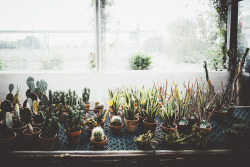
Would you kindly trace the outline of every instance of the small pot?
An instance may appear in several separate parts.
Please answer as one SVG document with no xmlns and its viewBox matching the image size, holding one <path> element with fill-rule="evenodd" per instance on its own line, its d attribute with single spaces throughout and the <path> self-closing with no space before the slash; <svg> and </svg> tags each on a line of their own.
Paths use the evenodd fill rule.
<svg viewBox="0 0 250 167">
<path fill-rule="evenodd" d="M 195 125 L 195 127 L 196 129 L 201 132 L 204 131 L 202 132 L 210 133 L 212 131 L 212 127 L 210 123 L 208 123 L 209 128 L 204 129 L 199 127 L 197 122 Z"/>
<path fill-rule="evenodd" d="M 71 146 L 76 146 L 78 143 L 80 138 L 81 132 L 81 130 L 74 132 L 69 132 L 65 130 L 65 134 L 66 134 L 68 140 L 68 144 Z"/>
<path fill-rule="evenodd" d="M 162 131 L 166 133 L 172 133 L 177 131 L 177 126 L 178 125 L 174 124 L 174 128 L 168 128 L 165 126 L 163 126 L 167 124 L 166 123 L 162 123 L 161 126 Z"/>
<path fill-rule="evenodd" d="M 17 135 L 17 139 L 18 139 L 22 138 L 24 129 L 28 128 L 27 127 L 27 125 L 23 125 L 22 127 L 16 128 L 10 128 L 11 131 L 16 133 Z"/>
<path fill-rule="evenodd" d="M 52 150 L 54 149 L 54 145 L 57 138 L 57 133 L 54 137 L 50 138 L 44 138 L 42 137 L 42 133 L 40 133 L 39 136 L 39 141 L 40 149 L 43 150 Z"/>
<path fill-rule="evenodd" d="M 156 119 L 154 123 L 148 123 L 147 120 L 149 119 L 144 119 L 143 122 L 143 124 L 147 130 L 148 132 L 148 130 L 155 131 L 155 130 L 157 126 L 158 121 Z"/>
<path fill-rule="evenodd" d="M 39 127 L 40 128 L 41 127 L 41 123 L 36 124 L 38 123 L 34 123 L 34 121 L 32 121 L 32 126 L 35 127 Z"/>
<path fill-rule="evenodd" d="M 8 138 L 4 139 L 0 139 L 0 146 L 1 150 L 13 150 L 14 148 L 15 147 L 17 134 L 15 132 L 11 132 L 12 134 L 12 136 Z"/>
<path fill-rule="evenodd" d="M 32 150 L 37 148 L 38 147 L 37 143 L 39 138 L 39 134 L 41 131 L 42 130 L 38 127 L 33 127 L 33 129 L 34 133 L 29 133 L 29 129 L 27 128 L 23 130 L 23 136 L 25 143 L 23 143 L 26 148 L 28 149 L 32 149 Z"/>
<path fill-rule="evenodd" d="M 87 110 L 88 113 L 89 111 L 90 105 L 89 101 L 86 105 L 85 103 L 85 107 Z"/>
<path fill-rule="evenodd" d="M 122 122 L 121 126 L 112 126 L 110 122 L 109 126 L 113 132 L 120 132 L 123 127 L 123 123 Z"/>
<path fill-rule="evenodd" d="M 92 137 L 91 136 L 90 140 L 93 144 L 97 146 L 102 147 L 107 143 L 108 138 L 105 136 L 104 135 L 104 140 L 100 142 L 98 142 L 94 141 Z"/>
<path fill-rule="evenodd" d="M 137 129 L 138 124 L 139 120 L 139 118 L 136 119 L 138 120 L 128 120 L 124 119 L 125 123 L 126 130 L 130 132 L 135 132 Z"/>
<path fill-rule="evenodd" d="M 109 111 L 109 116 L 111 121 L 112 119 L 113 115 L 114 116 L 111 111 L 110 113 Z M 122 113 L 120 111 L 118 115 L 115 115 L 121 117 L 122 117 Z"/>
</svg>

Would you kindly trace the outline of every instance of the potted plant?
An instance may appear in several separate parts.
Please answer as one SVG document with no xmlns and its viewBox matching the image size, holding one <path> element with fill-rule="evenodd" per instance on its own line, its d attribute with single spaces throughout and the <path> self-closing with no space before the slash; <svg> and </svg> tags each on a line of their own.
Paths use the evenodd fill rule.
<svg viewBox="0 0 250 167">
<path fill-rule="evenodd" d="M 87 112 L 89 112 L 90 104 L 89 100 L 90 94 L 90 89 L 85 87 L 82 92 L 82 99 L 85 104 L 85 108 L 87 109 Z"/>
<path fill-rule="evenodd" d="M 41 133 L 39 135 L 39 141 L 40 149 L 43 150 L 53 150 L 56 139 L 57 139 L 57 135 L 59 131 L 60 127 L 60 125 L 58 117 L 54 116 L 50 117 L 48 116 L 42 124 L 41 129 Z"/>
<path fill-rule="evenodd" d="M 44 120 L 42 111 L 38 111 L 38 105 L 37 101 L 34 101 L 32 106 L 33 110 L 33 116 L 32 125 L 35 127 L 41 127 L 41 125 L 43 121 Z"/>
<path fill-rule="evenodd" d="M 176 118 L 176 114 L 174 110 L 175 106 L 175 104 L 174 99 L 171 99 L 168 103 L 166 100 L 160 112 L 159 113 L 161 117 L 164 122 L 164 123 L 161 124 L 161 128 L 163 132 L 168 133 L 172 133 L 176 131 L 177 131 L 177 125 L 175 124 Z"/>
<path fill-rule="evenodd" d="M 76 146 L 80 138 L 81 132 L 83 119 L 83 112 L 82 110 L 78 110 L 73 106 L 74 107 L 69 107 L 67 111 L 68 111 L 68 114 L 64 114 L 63 117 L 63 121 L 65 130 L 65 134 L 66 134 L 68 140 L 68 144 L 71 146 Z"/>
<path fill-rule="evenodd" d="M 98 112 L 94 114 L 94 119 L 97 123 L 97 125 L 99 125 L 103 126 L 105 122 L 107 111 L 108 110 L 102 110 L 104 109 L 101 110 Z"/>
<path fill-rule="evenodd" d="M 137 143 L 139 149 L 142 150 L 155 150 L 155 144 L 159 143 L 158 142 L 158 138 L 157 140 L 154 136 L 153 138 L 154 134 L 153 134 L 150 129 L 146 134 L 143 134 L 138 137 L 135 137 L 134 139 L 135 143 Z"/>
<path fill-rule="evenodd" d="M 87 127 L 86 126 L 87 131 L 92 132 L 93 129 L 98 126 L 97 122 L 93 119 L 95 118 L 90 118 L 89 120 L 88 118 L 85 124 Z"/>
<path fill-rule="evenodd" d="M 10 128 L 11 128 L 13 124 L 12 117 L 10 113 L 11 112 L 5 112 L 8 110 L 2 110 L 2 106 L 1 105 L 1 110 L 0 114 L 1 118 L 5 118 L 0 122 L 0 146 L 2 150 L 12 150 L 14 147 L 17 134 L 16 133 L 11 131 Z"/>
<path fill-rule="evenodd" d="M 138 109 L 140 109 L 136 106 L 135 105 L 135 101 L 132 99 L 130 99 L 129 103 L 124 105 L 124 118 L 126 130 L 130 132 L 134 132 L 136 131 L 139 119 L 138 116 Z"/>
<path fill-rule="evenodd" d="M 12 104 L 13 102 L 14 97 L 12 93 L 12 92 L 14 88 L 14 86 L 15 85 L 11 84 L 9 86 L 9 92 L 11 93 L 7 94 L 6 99 L 7 100 L 9 100 Z"/>
<path fill-rule="evenodd" d="M 27 107 L 25 108 L 23 108 L 22 112 L 20 112 L 21 121 L 25 123 L 27 126 L 27 128 L 23 130 L 23 134 L 24 140 L 25 141 L 24 146 L 26 146 L 27 149 L 31 149 L 35 148 L 36 144 L 38 140 L 39 132 L 40 134 L 41 130 L 39 127 L 33 127 L 31 123 L 32 121 L 32 112 L 30 108 L 26 108 L 31 106 L 27 105 Z M 27 104 L 29 104 L 28 102 Z"/>
<path fill-rule="evenodd" d="M 122 122 L 121 117 L 117 116 L 113 116 L 111 121 L 109 125 L 109 126 L 113 132 L 120 132 L 123 127 L 123 123 Z"/>
<path fill-rule="evenodd" d="M 92 131 L 91 137 L 90 140 L 94 145 L 102 147 L 105 145 L 108 139 L 105 135 L 103 129 L 100 127 L 95 127 Z"/>
<path fill-rule="evenodd" d="M 23 130 L 28 126 L 26 125 L 22 122 L 21 123 L 20 113 L 22 110 L 18 104 L 16 104 L 15 107 L 13 118 L 13 123 L 11 128 L 10 129 L 17 134 L 17 140 L 19 140 L 23 135 Z"/>
<path fill-rule="evenodd" d="M 99 101 L 97 101 L 96 103 L 95 101 L 95 106 L 93 110 L 95 112 L 99 112 L 104 109 L 104 105 L 102 103 L 101 105 Z"/>
<path fill-rule="evenodd" d="M 222 84 L 222 88 L 220 92 L 220 93 L 217 94 L 217 96 L 214 101 L 215 105 L 214 112 L 215 119 L 222 120 L 224 120 L 224 117 L 225 119 L 228 113 L 227 102 L 226 103 L 229 93 L 228 95 L 229 91 L 228 92 L 223 89 L 223 85 Z"/>
<path fill-rule="evenodd" d="M 121 118 L 122 114 L 119 110 L 121 105 L 120 98 L 120 93 L 118 92 L 117 91 L 113 98 L 108 101 L 108 106 L 111 108 L 112 112 L 109 112 L 109 116 L 111 120 L 113 116 L 120 116 Z"/>
</svg>

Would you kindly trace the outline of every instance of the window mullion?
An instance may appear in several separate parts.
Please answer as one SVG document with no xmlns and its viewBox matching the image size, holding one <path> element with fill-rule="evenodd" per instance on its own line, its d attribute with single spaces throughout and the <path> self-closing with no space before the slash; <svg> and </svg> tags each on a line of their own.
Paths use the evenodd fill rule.
<svg viewBox="0 0 250 167">
<path fill-rule="evenodd" d="M 101 32 L 100 23 L 101 19 L 100 14 L 100 0 L 95 0 L 95 23 L 96 31 L 95 29 L 96 37 L 96 63 L 97 71 L 100 71 L 101 69 Z"/>
</svg>

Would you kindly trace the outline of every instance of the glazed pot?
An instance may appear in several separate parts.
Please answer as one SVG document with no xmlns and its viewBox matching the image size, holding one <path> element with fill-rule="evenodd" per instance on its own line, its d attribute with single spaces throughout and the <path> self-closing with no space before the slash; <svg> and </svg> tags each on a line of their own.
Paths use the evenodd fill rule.
<svg viewBox="0 0 250 167">
<path fill-rule="evenodd" d="M 5 139 L 6 138 L 1 139 L 3 138 L 0 138 L 0 146 L 1 150 L 13 150 L 14 148 L 15 147 L 17 134 L 14 132 L 10 132 L 12 133 L 10 137 Z"/>
<path fill-rule="evenodd" d="M 113 115 L 114 116 L 111 111 L 110 113 L 109 111 L 109 116 L 111 121 L 112 119 Z M 120 111 L 118 115 L 115 115 L 121 117 L 122 117 L 122 113 Z"/>
<path fill-rule="evenodd" d="M 104 135 L 104 140 L 100 142 L 98 142 L 94 141 L 92 137 L 91 136 L 90 140 L 95 146 L 103 147 L 107 142 L 108 138 L 105 136 Z"/>
<path fill-rule="evenodd" d="M 48 138 L 43 138 L 43 136 L 41 132 L 39 135 L 39 142 L 40 150 L 52 150 L 54 149 L 54 145 L 57 138 L 57 133 L 54 137 Z"/>
<path fill-rule="evenodd" d="M 144 119 L 143 122 L 144 127 L 148 130 L 147 131 L 149 130 L 154 131 L 155 131 L 155 130 L 157 126 L 158 121 L 156 119 L 154 123 L 150 123 L 146 122 L 148 121 L 148 119 Z"/>
<path fill-rule="evenodd" d="M 123 127 L 123 123 L 122 122 L 121 126 L 112 126 L 110 122 L 109 126 L 113 132 L 120 132 Z"/>
<path fill-rule="evenodd" d="M 136 119 L 138 120 L 128 120 L 124 119 L 125 123 L 126 130 L 130 132 L 135 132 L 137 129 L 138 121 L 139 123 L 139 118 Z"/>
<path fill-rule="evenodd" d="M 166 125 L 166 123 L 162 123 L 161 126 L 162 131 L 166 133 L 172 133 L 177 131 L 177 126 L 175 123 L 173 128 L 168 128 L 164 125 Z"/>
<path fill-rule="evenodd" d="M 68 141 L 68 145 L 72 146 L 76 146 L 78 143 L 80 138 L 81 132 L 81 130 L 74 132 L 69 132 L 65 130 L 65 133 L 67 137 Z"/>
<path fill-rule="evenodd" d="M 209 127 L 205 129 L 201 128 L 200 127 L 197 122 L 195 125 L 195 127 L 198 131 L 203 132 L 210 133 L 212 131 L 212 127 L 210 123 L 208 123 L 208 125 Z"/>
<path fill-rule="evenodd" d="M 27 150 L 28 149 L 37 149 L 38 145 L 37 144 L 39 138 L 39 134 L 41 131 L 42 130 L 38 127 L 33 127 L 34 134 L 33 132 L 32 134 L 28 128 L 27 128 L 23 130 L 23 138 L 25 142 L 23 143 Z"/>
</svg>

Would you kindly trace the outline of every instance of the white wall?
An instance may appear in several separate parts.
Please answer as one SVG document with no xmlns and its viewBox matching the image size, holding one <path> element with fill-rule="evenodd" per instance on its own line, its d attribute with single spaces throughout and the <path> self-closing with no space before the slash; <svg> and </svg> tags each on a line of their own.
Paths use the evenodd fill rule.
<svg viewBox="0 0 250 167">
<path fill-rule="evenodd" d="M 106 106 L 107 101 L 108 97 L 108 88 L 114 88 L 123 86 L 132 86 L 141 87 L 145 84 L 145 87 L 153 87 L 153 81 L 157 82 L 165 82 L 166 78 L 167 78 L 171 86 L 173 82 L 177 83 L 179 88 L 181 89 L 183 88 L 182 84 L 189 81 L 194 82 L 196 78 L 205 82 L 206 80 L 204 72 L 172 72 L 170 73 L 166 72 L 144 71 L 115 72 L 94 72 L 41 72 L 29 73 L 19 72 L 21 73 L 13 72 L 0 72 L 0 100 L 4 100 L 6 96 L 9 92 L 8 90 L 8 86 L 11 82 L 15 85 L 14 94 L 16 89 L 16 85 L 18 81 L 21 86 L 20 97 L 22 103 L 26 99 L 25 93 L 28 88 L 26 84 L 26 79 L 30 76 L 34 77 L 35 81 L 43 79 L 48 83 L 48 89 L 55 90 L 62 90 L 66 91 L 70 88 L 71 90 L 75 90 L 80 97 L 83 87 L 88 87 L 91 89 L 90 98 L 91 106 L 93 106 L 95 101 L 99 101 Z M 210 72 L 209 76 L 212 82 L 215 86 L 216 92 L 221 86 L 221 81 L 223 81 L 224 85 L 226 84 L 227 74 L 226 72 Z"/>
</svg>

